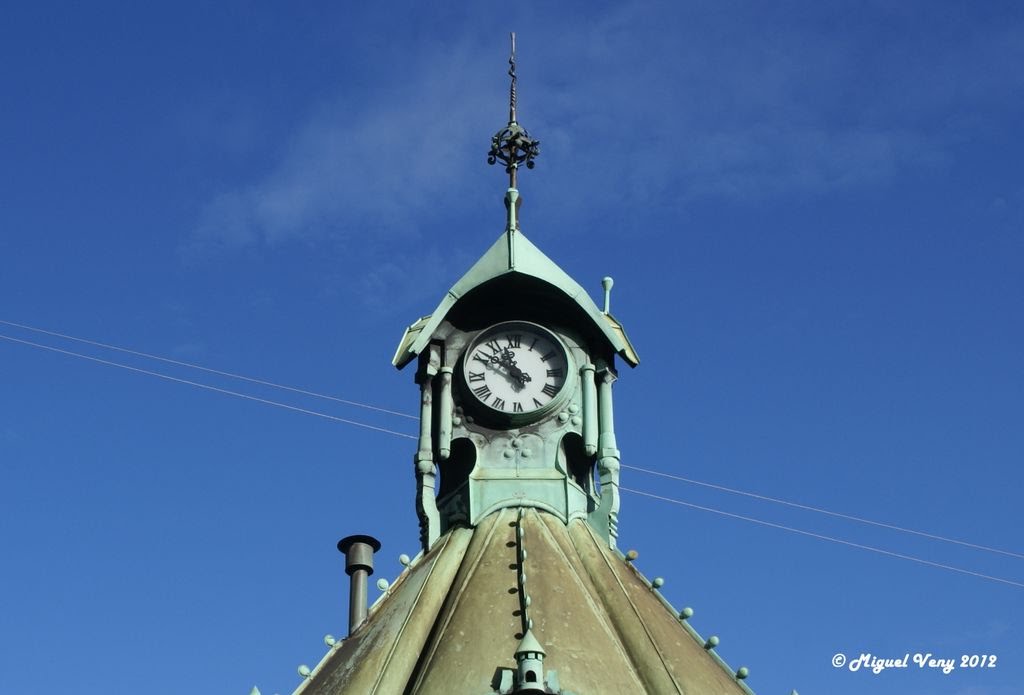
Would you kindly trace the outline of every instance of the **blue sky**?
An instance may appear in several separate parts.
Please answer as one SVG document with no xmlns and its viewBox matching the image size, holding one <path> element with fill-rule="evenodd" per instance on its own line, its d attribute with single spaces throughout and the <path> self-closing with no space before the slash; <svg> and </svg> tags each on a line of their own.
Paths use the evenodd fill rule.
<svg viewBox="0 0 1024 695">
<path fill-rule="evenodd" d="M 603 274 L 616 278 L 611 310 L 625 325 L 643 361 L 616 384 L 617 429 L 624 463 L 1022 553 L 1024 462 L 1024 145 L 1024 14 L 1017 3 L 524 3 L 507 6 L 222 3 L 215 7 L 102 3 L 83 7 L 41 3 L 8 8 L 0 25 L 0 318 L 410 413 L 418 402 L 412 376 L 388 364 L 404 326 L 432 310 L 445 291 L 502 231 L 504 176 L 485 162 L 490 137 L 507 119 L 507 30 L 518 31 L 520 120 L 543 145 L 537 168 L 521 177 L 525 234 L 597 297 Z M 292 692 L 297 664 L 319 661 L 324 633 L 344 633 L 346 581 L 334 542 L 352 532 L 381 537 L 380 576 L 398 575 L 397 554 L 416 552 L 411 441 L 0 339 L 0 541 L 4 550 L 0 691 L 7 692 Z M 719 652 L 760 694 L 1011 695 L 1024 677 L 1024 589 L 634 495 L 625 495 L 620 523 L 622 547 L 638 549 L 640 570 L 666 579 L 664 593 L 676 606 L 693 605 L 696 630 L 721 637 Z M 626 487 L 1024 583 L 1024 560 L 858 524 L 625 470 Z M 415 432 L 413 420 L 279 391 L 1 325 L 0 333 L 402 432 Z M 864 674 L 831 667 L 834 653 L 914 654 L 998 654 L 996 669 Z"/>
</svg>

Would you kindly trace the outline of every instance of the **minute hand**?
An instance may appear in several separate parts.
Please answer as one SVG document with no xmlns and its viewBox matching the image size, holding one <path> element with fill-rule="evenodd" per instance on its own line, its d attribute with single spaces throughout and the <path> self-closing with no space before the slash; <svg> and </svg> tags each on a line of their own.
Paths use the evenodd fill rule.
<svg viewBox="0 0 1024 695">
<path fill-rule="evenodd" d="M 522 385 L 524 385 L 531 380 L 530 375 L 520 369 L 513 363 L 508 366 L 510 375 Z"/>
<path fill-rule="evenodd" d="M 513 352 L 509 349 L 505 349 L 498 357 L 498 363 L 507 369 L 511 377 L 520 383 L 521 386 L 527 382 L 531 381 L 530 375 L 526 373 L 518 367 Z"/>
</svg>

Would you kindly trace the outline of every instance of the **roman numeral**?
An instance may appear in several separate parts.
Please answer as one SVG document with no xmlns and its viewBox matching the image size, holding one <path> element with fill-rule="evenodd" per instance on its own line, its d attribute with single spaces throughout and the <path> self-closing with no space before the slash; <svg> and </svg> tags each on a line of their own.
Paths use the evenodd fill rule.
<svg viewBox="0 0 1024 695">
<path fill-rule="evenodd" d="M 513 403 L 513 411 L 516 412 L 522 412 L 524 411 L 523 407 L 521 403 L 517 401 Z"/>
<path fill-rule="evenodd" d="M 519 348 L 521 341 L 521 334 L 511 334 L 506 336 L 508 343 L 509 347 L 514 348 Z"/>
<path fill-rule="evenodd" d="M 501 354 L 502 350 L 497 341 L 498 340 L 486 341 L 485 347 L 490 350 L 494 354 Z"/>
<path fill-rule="evenodd" d="M 543 406 L 543 404 L 535 398 L 532 399 L 535 406 L 538 407 L 538 408 Z"/>
<path fill-rule="evenodd" d="M 563 368 L 559 367 L 554 369 L 547 369 L 547 377 L 558 378 L 562 378 L 564 374 L 563 373 Z"/>
<path fill-rule="evenodd" d="M 555 396 L 557 392 L 557 388 L 554 384 L 548 383 L 543 387 L 542 392 L 551 397 Z"/>
<path fill-rule="evenodd" d="M 546 362 L 553 358 L 556 354 L 556 350 L 552 349 L 552 350 L 545 354 L 540 357 L 542 361 Z"/>
<path fill-rule="evenodd" d="M 491 396 L 491 392 L 488 386 L 485 384 L 477 388 L 473 389 L 473 393 L 481 400 L 485 402 Z"/>
<path fill-rule="evenodd" d="M 505 400 L 499 397 L 496 397 L 491 405 L 493 408 L 498 409 L 505 410 Z"/>
<path fill-rule="evenodd" d="M 475 372 L 469 371 L 469 381 L 471 382 L 484 380 L 485 376 L 483 372 Z"/>
<path fill-rule="evenodd" d="M 486 364 L 490 364 L 490 358 L 484 355 L 480 352 L 474 354 L 473 359 L 480 361 Z"/>
<path fill-rule="evenodd" d="M 534 348 L 537 342 L 538 338 L 535 337 L 531 343 L 529 347 L 529 351 L 533 351 Z"/>
</svg>

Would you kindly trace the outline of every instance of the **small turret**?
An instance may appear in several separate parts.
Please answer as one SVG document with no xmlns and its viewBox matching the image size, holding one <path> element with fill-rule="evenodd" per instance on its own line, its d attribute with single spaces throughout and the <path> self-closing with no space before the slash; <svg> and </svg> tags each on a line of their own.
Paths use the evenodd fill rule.
<svg viewBox="0 0 1024 695">
<path fill-rule="evenodd" d="M 528 629 L 516 649 L 515 656 L 517 663 L 517 679 L 515 693 L 541 693 L 546 692 L 543 677 L 543 662 L 546 652 L 534 636 L 532 631 Z"/>
</svg>

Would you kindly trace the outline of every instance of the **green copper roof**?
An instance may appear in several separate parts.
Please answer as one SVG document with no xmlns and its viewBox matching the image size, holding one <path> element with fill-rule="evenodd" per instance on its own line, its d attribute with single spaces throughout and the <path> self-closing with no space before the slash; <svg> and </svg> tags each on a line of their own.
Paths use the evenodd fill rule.
<svg viewBox="0 0 1024 695">
<path fill-rule="evenodd" d="M 581 520 L 567 526 L 550 514 L 528 508 L 520 519 L 530 555 L 520 561 L 515 550 L 517 509 L 500 509 L 473 529 L 456 527 L 398 577 L 384 597 L 371 609 L 368 621 L 345 640 L 337 642 L 295 694 L 316 695 L 416 693 L 420 695 L 483 695 L 491 691 L 496 668 L 514 669 L 516 651 L 545 652 L 544 669 L 555 669 L 562 692 L 586 695 L 629 693 L 751 695 L 749 687 L 719 658 L 637 570 Z M 516 584 L 516 572 L 525 572 L 530 590 L 530 627 L 523 635 L 518 594 L 508 590 Z"/>
<path fill-rule="evenodd" d="M 556 290 L 573 302 L 589 319 L 592 325 L 617 354 L 631 366 L 639 364 L 639 358 L 619 322 L 601 311 L 583 288 L 532 243 L 519 231 L 506 231 L 448 292 L 432 314 L 420 319 L 407 329 L 392 361 L 396 367 L 401 368 L 419 354 L 428 344 L 432 336 L 458 301 L 472 291 L 495 280 L 519 277 L 536 279 Z"/>
</svg>

